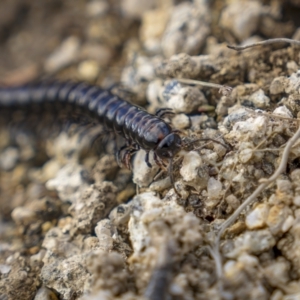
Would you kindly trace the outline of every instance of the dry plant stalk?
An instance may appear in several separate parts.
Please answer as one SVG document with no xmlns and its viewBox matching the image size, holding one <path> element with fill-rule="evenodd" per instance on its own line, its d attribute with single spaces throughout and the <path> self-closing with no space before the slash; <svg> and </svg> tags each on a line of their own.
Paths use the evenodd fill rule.
<svg viewBox="0 0 300 300">
<path fill-rule="evenodd" d="M 270 39 L 263 41 L 257 42 L 252 44 L 244 45 L 246 46 L 241 46 L 227 45 L 228 48 L 238 51 L 241 51 L 246 49 L 251 48 L 258 46 L 260 46 L 277 43 L 289 43 L 295 45 L 300 46 L 300 41 L 295 40 L 286 38 L 273 38 L 275 39 Z"/>
<path fill-rule="evenodd" d="M 228 96 L 230 95 L 232 91 L 232 87 L 228 86 L 226 86 L 214 83 L 207 82 L 196 80 L 187 79 L 183 78 L 179 78 L 181 79 L 176 79 L 178 82 L 186 84 L 191 84 L 213 88 L 215 88 L 219 89 L 219 93 L 220 93 L 224 96 Z"/>
<path fill-rule="evenodd" d="M 226 229 L 235 222 L 242 211 L 248 206 L 254 203 L 257 198 L 261 192 L 265 189 L 279 177 L 286 169 L 287 164 L 290 151 L 293 146 L 297 141 L 300 137 L 300 126 L 295 133 L 289 140 L 286 144 L 283 151 L 280 164 L 278 168 L 270 178 L 266 179 L 261 179 L 260 184 L 252 194 L 244 201 L 226 221 L 222 223 L 222 224 L 219 228 L 214 245 L 210 250 L 211 254 L 215 261 L 216 265 L 217 274 L 219 279 L 222 278 L 222 260 L 219 248 L 221 238 Z M 219 286 L 222 291 L 222 284 L 220 280 Z"/>
</svg>

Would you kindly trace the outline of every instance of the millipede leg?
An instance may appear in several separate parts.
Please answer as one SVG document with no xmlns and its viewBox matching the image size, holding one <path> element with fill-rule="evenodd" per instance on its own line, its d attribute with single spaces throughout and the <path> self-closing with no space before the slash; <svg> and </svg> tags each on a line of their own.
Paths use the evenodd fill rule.
<svg viewBox="0 0 300 300">
<path fill-rule="evenodd" d="M 162 109 L 158 109 L 155 114 L 157 117 L 162 118 L 166 116 L 167 115 L 174 115 L 174 111 L 173 113 L 172 109 L 168 108 L 160 108 Z"/>
<path fill-rule="evenodd" d="M 169 164 L 168 171 L 169 177 L 173 188 L 175 192 L 180 198 L 182 197 L 178 190 L 177 189 L 175 185 L 175 182 L 173 172 L 173 159 L 172 156 L 169 160 Z"/>
<path fill-rule="evenodd" d="M 136 152 L 126 151 L 125 153 L 124 160 L 125 166 L 130 170 L 132 169 L 131 160 L 132 155 Z"/>
<path fill-rule="evenodd" d="M 119 164 L 120 167 L 123 163 L 130 171 L 132 169 L 131 162 L 131 158 L 139 149 L 137 145 L 132 145 L 132 144 L 130 145 L 125 145 L 118 150 L 116 154 L 118 164 Z"/>
<path fill-rule="evenodd" d="M 157 165 L 161 168 L 165 169 L 166 167 L 166 165 L 162 159 L 154 152 L 153 157 L 154 160 Z"/>
<path fill-rule="evenodd" d="M 126 167 L 130 170 L 132 169 L 131 158 L 137 151 L 136 149 L 128 149 L 124 151 L 123 161 Z"/>
<path fill-rule="evenodd" d="M 145 157 L 145 161 L 146 163 L 149 168 L 152 168 L 152 166 L 150 162 L 149 161 L 149 152 L 147 152 Z"/>
</svg>

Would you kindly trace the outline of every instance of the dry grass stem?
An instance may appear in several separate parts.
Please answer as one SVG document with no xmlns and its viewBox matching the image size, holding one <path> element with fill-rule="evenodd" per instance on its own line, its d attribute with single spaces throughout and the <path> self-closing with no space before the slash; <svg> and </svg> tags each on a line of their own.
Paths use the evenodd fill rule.
<svg viewBox="0 0 300 300">
<path fill-rule="evenodd" d="M 208 87 L 215 88 L 219 89 L 219 91 L 222 95 L 227 96 L 231 95 L 232 87 L 228 86 L 226 86 L 218 84 L 201 81 L 188 79 L 180 78 L 182 79 L 176 79 L 178 82 L 186 84 L 191 84 Z"/>
<path fill-rule="evenodd" d="M 251 48 L 258 46 L 260 46 L 277 43 L 289 43 L 295 45 L 300 46 L 300 41 L 295 40 L 286 38 L 273 38 L 275 39 L 270 39 L 243 46 L 226 45 L 230 49 L 232 49 L 237 51 L 241 51 L 246 49 Z"/>
</svg>

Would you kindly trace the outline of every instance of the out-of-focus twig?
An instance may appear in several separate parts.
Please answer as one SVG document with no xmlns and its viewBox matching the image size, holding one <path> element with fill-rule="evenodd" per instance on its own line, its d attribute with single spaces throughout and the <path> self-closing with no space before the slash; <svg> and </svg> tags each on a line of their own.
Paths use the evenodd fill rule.
<svg viewBox="0 0 300 300">
<path fill-rule="evenodd" d="M 252 44 L 244 45 L 246 46 L 241 46 L 227 45 L 227 47 L 234 50 L 239 51 L 254 47 L 259 46 L 271 44 L 278 43 L 288 43 L 300 46 L 300 41 L 295 40 L 286 38 L 273 38 L 275 39 L 270 39 L 263 41 L 257 42 Z"/>
<path fill-rule="evenodd" d="M 261 183 L 251 195 L 239 206 L 236 210 L 220 227 L 220 229 L 218 233 L 218 238 L 220 238 L 226 229 L 234 222 L 235 222 L 239 215 L 248 205 L 252 204 L 260 193 L 271 183 L 275 181 L 278 177 L 278 176 L 284 172 L 286 168 L 290 150 L 292 147 L 300 137 L 300 127 L 299 127 L 295 134 L 290 139 L 287 143 L 283 151 L 281 161 L 279 166 L 275 172 L 270 178 L 266 179 L 261 179 L 260 181 Z"/>
<path fill-rule="evenodd" d="M 248 206 L 252 204 L 256 200 L 258 196 L 269 184 L 274 182 L 279 176 L 281 174 L 285 171 L 287 164 L 290 151 L 300 137 L 300 125 L 296 132 L 290 139 L 286 144 L 283 151 L 281 161 L 279 166 L 275 172 L 270 178 L 266 179 L 261 179 L 260 184 L 252 194 L 244 201 L 226 221 L 221 224 L 217 233 L 216 238 L 214 243 L 210 249 L 211 254 L 215 261 L 216 267 L 217 275 L 219 279 L 218 285 L 219 285 L 220 292 L 223 292 L 223 285 L 221 279 L 223 275 L 222 263 L 222 259 L 220 251 L 220 240 L 225 230 L 236 221 L 241 212 Z"/>
<path fill-rule="evenodd" d="M 181 79 L 176 79 L 178 82 L 186 84 L 190 84 L 202 86 L 208 87 L 215 88 L 219 89 L 219 92 L 223 94 L 221 95 L 228 96 L 231 94 L 232 88 L 233 87 L 227 86 L 226 86 L 214 83 L 207 82 L 195 80 L 180 78 Z"/>
</svg>

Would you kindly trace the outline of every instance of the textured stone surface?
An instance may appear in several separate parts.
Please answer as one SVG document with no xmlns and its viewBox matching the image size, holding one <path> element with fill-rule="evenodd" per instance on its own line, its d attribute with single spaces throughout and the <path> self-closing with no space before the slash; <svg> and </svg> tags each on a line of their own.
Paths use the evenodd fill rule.
<svg viewBox="0 0 300 300">
<path fill-rule="evenodd" d="M 32 117 L 24 118 L 24 112 L 18 110 L 11 115 L 0 114 L 0 298 L 7 299 L 122 300 L 143 299 L 258 299 L 287 300 L 299 298 L 300 258 L 300 171 L 299 167 L 300 147 L 298 142 L 292 147 L 285 171 L 239 214 L 238 219 L 223 233 L 219 244 L 215 244 L 219 228 L 253 192 L 265 178 L 271 177 L 279 166 L 285 146 L 296 130 L 300 113 L 299 48 L 288 44 L 267 45 L 242 52 L 231 51 L 226 45 L 240 43 L 244 45 L 274 37 L 297 37 L 299 33 L 294 22 L 298 1 L 195 1 L 125 1 L 79 0 L 74 6 L 74 1 L 29 1 L 3 0 L 0 4 L 0 85 L 14 85 L 45 77 L 69 80 L 82 80 L 110 89 L 124 99 L 140 105 L 152 114 L 162 108 L 172 108 L 163 117 L 182 137 L 181 151 L 173 158 L 171 170 L 167 159 L 158 166 L 150 153 L 151 168 L 145 164 L 145 151 L 141 150 L 131 159 L 132 171 L 118 167 L 114 153 L 124 144 L 122 139 L 115 139 L 109 132 L 104 136 L 102 126 L 87 125 L 84 117 L 72 124 L 64 115 L 65 126 L 59 124 L 57 115 L 63 108 L 54 111 L 47 107 L 45 116 L 36 110 Z M 203 86 L 202 81 L 233 87 L 231 94 L 223 92 L 229 89 Z M 199 82 L 183 83 L 180 79 L 193 79 Z"/>
</svg>

